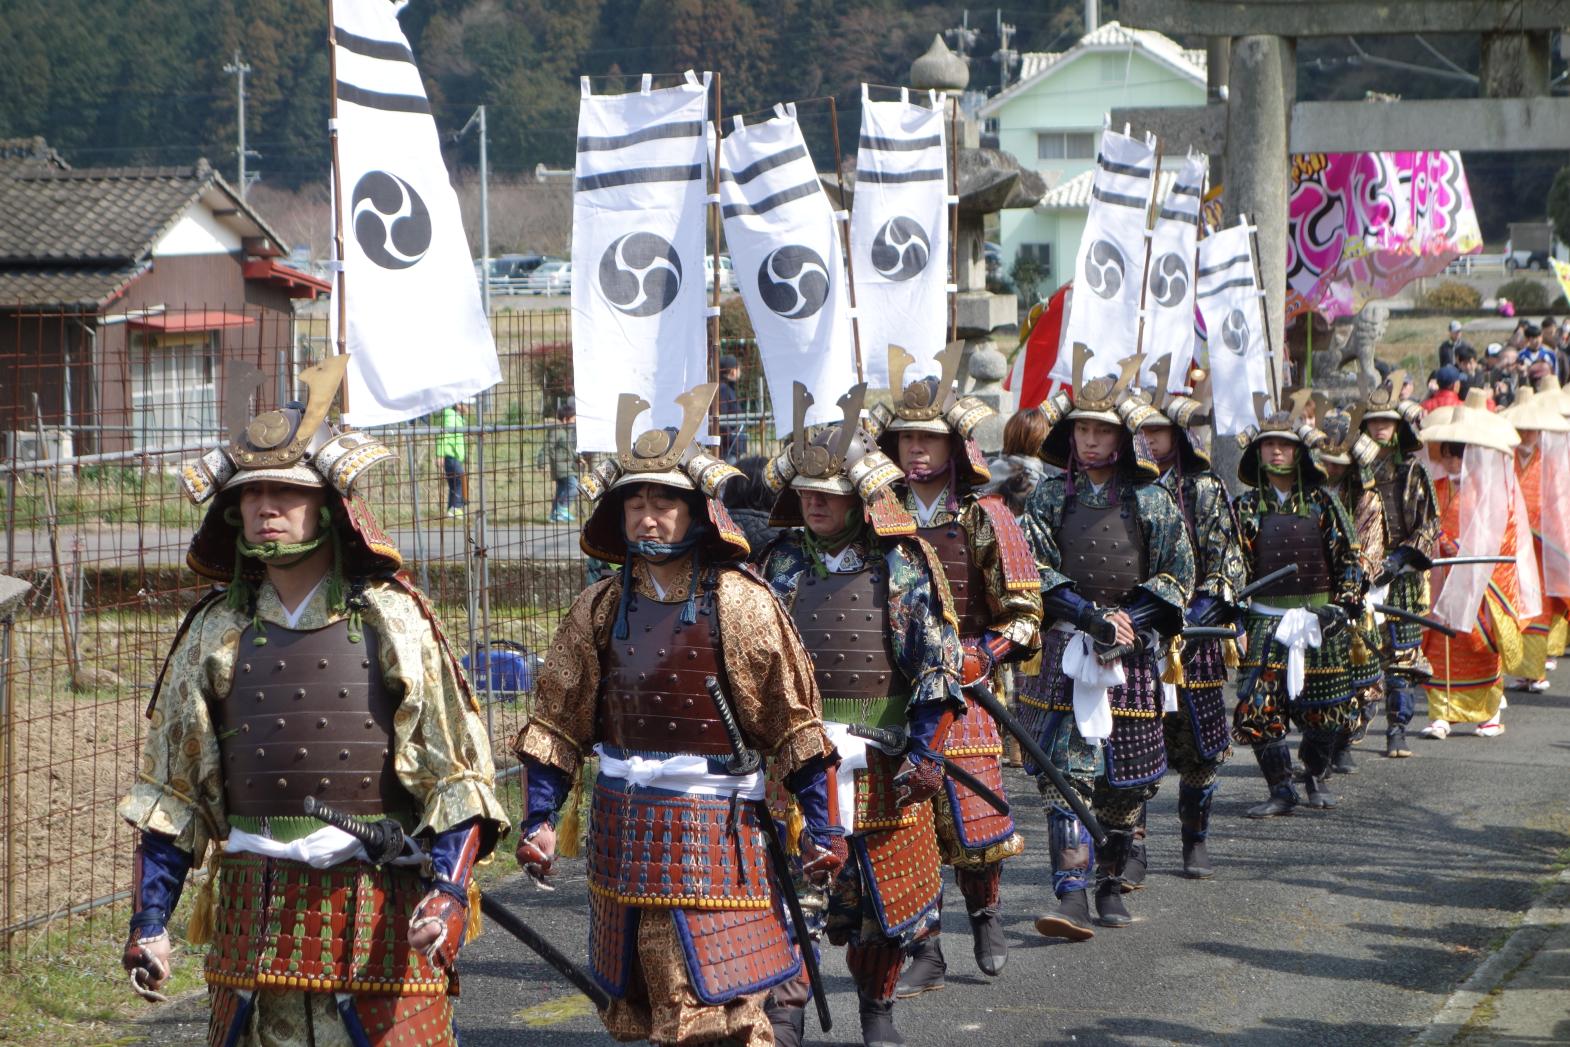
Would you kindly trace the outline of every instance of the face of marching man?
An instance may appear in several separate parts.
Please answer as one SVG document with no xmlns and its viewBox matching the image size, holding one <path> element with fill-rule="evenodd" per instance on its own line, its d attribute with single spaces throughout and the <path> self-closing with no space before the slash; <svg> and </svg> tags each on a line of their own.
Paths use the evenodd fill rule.
<svg viewBox="0 0 1570 1047">
<path fill-rule="evenodd" d="M 1145 427 L 1142 431 L 1153 458 L 1159 463 L 1163 463 L 1170 459 L 1176 447 L 1177 433 L 1176 427 L 1169 425 L 1154 425 Z"/>
<path fill-rule="evenodd" d="M 1395 437 L 1397 424 L 1395 420 L 1382 418 L 1380 419 L 1371 419 L 1365 423 L 1365 431 L 1371 439 L 1382 446 L 1389 444 Z"/>
<path fill-rule="evenodd" d="M 1297 462 L 1298 446 L 1292 441 L 1278 438 L 1268 437 L 1261 441 L 1260 448 L 1261 461 L 1267 466 L 1276 469 L 1286 469 L 1292 467 Z"/>
<path fill-rule="evenodd" d="M 239 501 L 241 518 L 246 540 L 253 544 L 276 542 L 283 545 L 297 544 L 317 538 L 320 528 L 320 510 L 325 503 L 325 489 L 299 486 L 269 481 L 260 481 L 243 485 L 240 489 Z"/>
<path fill-rule="evenodd" d="M 948 465 L 951 455 L 950 434 L 907 429 L 898 431 L 899 466 L 913 480 L 922 480 L 942 470 Z"/>
<path fill-rule="evenodd" d="M 688 502 L 676 488 L 658 484 L 645 484 L 633 489 L 623 501 L 624 533 L 628 541 L 649 541 L 671 544 L 679 542 L 686 537 L 692 518 Z"/>
<path fill-rule="evenodd" d="M 1083 465 L 1092 468 L 1101 468 L 1110 466 L 1118 451 L 1123 431 L 1119 426 L 1095 419 L 1079 419 L 1074 422 L 1073 437 L 1076 456 Z"/>
<path fill-rule="evenodd" d="M 804 521 L 809 529 L 820 538 L 827 538 L 843 530 L 849 521 L 851 513 L 859 500 L 855 495 L 831 493 L 802 489 L 799 493 Z"/>
<path fill-rule="evenodd" d="M 1321 464 L 1326 473 L 1328 478 L 1332 484 L 1336 484 L 1341 481 L 1349 469 L 1348 465 L 1341 463 L 1329 461 L 1322 461 Z"/>
</svg>

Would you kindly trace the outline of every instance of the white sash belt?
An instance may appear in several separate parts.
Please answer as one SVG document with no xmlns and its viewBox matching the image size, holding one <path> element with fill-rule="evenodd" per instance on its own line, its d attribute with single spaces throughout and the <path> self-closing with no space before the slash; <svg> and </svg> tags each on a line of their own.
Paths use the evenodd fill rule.
<svg viewBox="0 0 1570 1047">
<path fill-rule="evenodd" d="M 760 800 L 764 794 L 764 776 L 760 770 L 744 777 L 709 772 L 707 758 L 695 755 L 678 755 L 662 759 L 634 756 L 624 759 L 608 755 L 601 744 L 595 744 L 594 750 L 600 759 L 600 773 L 608 778 L 622 780 L 632 785 L 704 796 L 727 796 L 737 795 L 746 800 Z"/>
</svg>

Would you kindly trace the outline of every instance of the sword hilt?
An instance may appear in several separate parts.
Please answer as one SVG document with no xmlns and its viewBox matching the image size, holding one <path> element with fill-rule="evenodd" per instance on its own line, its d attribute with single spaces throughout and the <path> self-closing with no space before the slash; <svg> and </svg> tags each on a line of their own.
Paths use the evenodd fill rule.
<svg viewBox="0 0 1570 1047">
<path fill-rule="evenodd" d="M 745 776 L 758 772 L 762 763 L 760 754 L 746 746 L 733 711 L 716 677 L 710 674 L 705 680 L 705 686 L 714 704 L 732 750 L 732 755 L 726 762 L 726 773 L 736 776 Z"/>
<path fill-rule="evenodd" d="M 358 820 L 308 795 L 304 798 L 303 807 L 305 814 L 343 831 L 360 842 L 372 864 L 383 865 L 399 857 L 404 851 L 405 836 L 402 826 L 392 819 L 385 818 L 369 823 Z"/>
<path fill-rule="evenodd" d="M 866 740 L 886 755 L 895 757 L 904 756 L 910 747 L 910 738 L 908 729 L 903 726 L 880 727 L 852 724 L 847 727 L 848 733 Z"/>
</svg>

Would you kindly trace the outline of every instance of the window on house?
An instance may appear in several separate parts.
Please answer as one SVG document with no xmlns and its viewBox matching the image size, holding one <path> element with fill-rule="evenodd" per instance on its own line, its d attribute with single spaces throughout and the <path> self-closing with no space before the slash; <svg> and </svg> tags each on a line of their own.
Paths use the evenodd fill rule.
<svg viewBox="0 0 1570 1047">
<path fill-rule="evenodd" d="M 176 446 L 187 442 L 211 439 L 218 431 L 215 371 L 219 336 L 215 330 L 174 334 L 136 334 L 132 340 L 132 405 L 136 439 L 140 447 Z"/>
<path fill-rule="evenodd" d="M 1091 132 L 1045 131 L 1037 133 L 1038 160 L 1068 160 L 1095 159 L 1095 135 Z"/>
<path fill-rule="evenodd" d="M 1038 263 L 1044 276 L 1050 277 L 1052 273 L 1052 245 L 1048 243 L 1024 243 L 1019 246 L 1017 253 L 1019 257 L 1028 258 Z"/>
</svg>

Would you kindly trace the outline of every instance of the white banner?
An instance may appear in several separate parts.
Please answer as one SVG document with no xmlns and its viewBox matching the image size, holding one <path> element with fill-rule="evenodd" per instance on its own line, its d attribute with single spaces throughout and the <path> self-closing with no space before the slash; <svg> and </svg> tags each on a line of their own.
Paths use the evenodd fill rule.
<svg viewBox="0 0 1570 1047">
<path fill-rule="evenodd" d="M 399 422 L 450 406 L 500 382 L 500 371 L 456 197 L 440 154 L 437 134 L 418 69 L 391 5 L 384 0 L 338 0 L 334 3 L 338 154 L 341 183 L 344 250 L 342 287 L 335 278 L 331 326 L 336 339 L 337 294 L 346 295 L 349 422 L 359 427 Z"/>
<path fill-rule="evenodd" d="M 578 450 L 596 452 L 615 451 L 616 404 L 621 393 L 636 393 L 652 405 L 650 423 L 655 427 L 678 426 L 683 418 L 675 397 L 708 379 L 704 264 L 709 136 L 706 124 L 709 74 L 687 73 L 686 84 L 653 91 L 646 75 L 638 92 L 596 97 L 582 80 L 573 204 L 572 281 L 572 323 Z"/>
<path fill-rule="evenodd" d="M 1081 239 L 1075 269 L 1075 283 L 1063 344 L 1085 343 L 1095 353 L 1086 366 L 1083 380 L 1120 373 L 1120 361 L 1134 353 L 1138 337 L 1138 316 L 1148 248 L 1146 237 L 1149 207 L 1155 190 L 1155 138 L 1137 139 L 1107 128 L 1102 134 L 1086 227 Z M 1059 354 L 1051 376 L 1064 383 L 1072 381 L 1072 354 Z"/>
<path fill-rule="evenodd" d="M 1146 279 L 1146 317 L 1142 348 L 1146 358 L 1142 386 L 1154 381 L 1149 365 L 1161 356 L 1171 354 L 1172 360 L 1168 380 L 1170 391 L 1185 390 L 1195 342 L 1195 306 L 1194 271 L 1200 206 L 1208 164 L 1206 156 L 1191 153 L 1185 160 L 1157 214 L 1152 233 Z"/>
<path fill-rule="evenodd" d="M 1262 306 L 1262 292 L 1257 282 L 1250 227 L 1242 222 L 1199 241 L 1196 275 L 1197 303 L 1206 327 L 1214 413 L 1214 434 L 1229 437 L 1257 423 L 1253 393 L 1268 393 L 1268 346 Z"/>
<path fill-rule="evenodd" d="M 725 236 L 740 291 L 751 319 L 774 407 L 776 435 L 783 438 L 793 429 L 793 382 L 801 381 L 815 398 L 805 423 L 813 425 L 841 420 L 837 399 L 857 382 L 848 289 L 839 226 L 801 134 L 793 106 L 777 106 L 774 118 L 746 127 L 739 117 L 721 144 L 720 193 Z"/>
<path fill-rule="evenodd" d="M 871 101 L 864 83 L 850 238 L 866 379 L 873 388 L 888 387 L 887 348 L 891 343 L 905 348 L 916 361 L 906 372 L 906 381 L 939 372 L 935 359 L 948 343 L 949 182 L 944 97 L 929 91 L 927 107 L 911 103 L 905 91 L 900 101 Z"/>
</svg>

